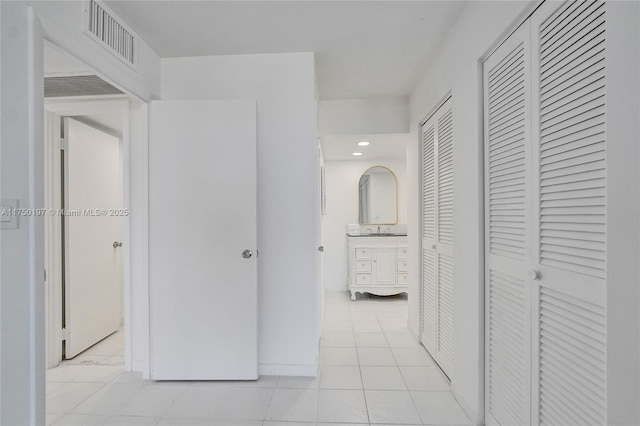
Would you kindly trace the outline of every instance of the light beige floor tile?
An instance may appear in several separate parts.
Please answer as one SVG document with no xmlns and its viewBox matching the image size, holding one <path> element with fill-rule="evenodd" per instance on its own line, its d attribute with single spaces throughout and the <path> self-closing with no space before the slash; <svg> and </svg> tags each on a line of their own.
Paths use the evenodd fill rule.
<svg viewBox="0 0 640 426">
<path fill-rule="evenodd" d="M 48 413 L 47 412 L 45 422 L 46 420 L 46 426 L 50 426 L 56 421 L 65 415 L 63 414 L 65 413 L 54 413 L 52 414 Z"/>
<path fill-rule="evenodd" d="M 55 426 L 86 426 L 101 425 L 105 425 L 110 418 L 109 416 L 91 415 L 70 414 L 66 414 L 52 424 Z"/>
<path fill-rule="evenodd" d="M 362 381 L 359 366 L 323 366 L 320 371 L 320 389 L 362 389 Z"/>
<path fill-rule="evenodd" d="M 368 417 L 363 390 L 320 390 L 319 394 L 317 422 L 335 422 L 368 423 Z"/>
<path fill-rule="evenodd" d="M 327 332 L 322 336 L 321 341 L 321 346 L 326 347 L 355 347 L 355 342 L 354 338 L 353 333 L 343 333 Z"/>
<path fill-rule="evenodd" d="M 318 397 L 318 390 L 290 389 L 276 389 L 271 401 L 265 418 L 272 421 L 276 420 L 280 421 L 311 422 L 316 421 Z"/>
<path fill-rule="evenodd" d="M 361 366 L 361 371 L 364 389 L 367 390 L 407 390 L 407 387 L 398 367 L 394 366 Z"/>
<path fill-rule="evenodd" d="M 366 311 L 356 311 L 351 313 L 351 321 L 355 323 L 356 322 L 375 322 L 379 320 L 374 312 Z"/>
<path fill-rule="evenodd" d="M 323 347 L 321 350 L 321 355 L 320 362 L 322 366 L 327 365 L 358 365 L 358 357 L 357 352 L 355 347 L 351 348 L 345 348 Z"/>
<path fill-rule="evenodd" d="M 66 383 L 66 384 L 50 394 L 46 398 L 46 413 L 65 413 L 77 406 L 101 389 L 106 384 L 98 383 Z"/>
<path fill-rule="evenodd" d="M 178 385 L 171 383 L 152 383 L 140 388 L 120 410 L 118 415 L 138 416 L 155 417 L 160 418 L 164 416 L 168 410 L 184 391 L 187 387 L 184 385 Z"/>
<path fill-rule="evenodd" d="M 383 331 L 378 321 L 364 321 L 362 322 L 354 322 L 352 328 L 355 333 L 382 333 Z"/>
<path fill-rule="evenodd" d="M 73 378 L 71 381 L 76 382 L 95 382 L 106 383 L 110 382 L 119 376 L 125 371 L 122 365 L 116 365 L 112 366 L 106 365 L 95 365 Z"/>
<path fill-rule="evenodd" d="M 86 372 L 89 366 L 83 365 L 74 365 L 62 364 L 52 369 L 46 370 L 46 380 L 56 382 L 68 382 L 83 373 Z"/>
<path fill-rule="evenodd" d="M 466 415 L 450 392 L 430 391 L 410 391 L 411 395 L 424 424 L 433 425 L 440 425 L 444 424 L 449 425 L 453 424 L 457 425 L 470 423 Z"/>
<path fill-rule="evenodd" d="M 323 325 L 323 330 L 322 328 L 323 333 L 353 333 L 353 324 L 349 321 L 325 321 Z"/>
<path fill-rule="evenodd" d="M 104 386 L 76 407 L 70 411 L 74 414 L 80 414 L 115 415 L 119 415 L 122 407 L 130 401 L 145 385 L 139 384 L 127 384 L 113 383 Z"/>
<path fill-rule="evenodd" d="M 450 385 L 448 381 L 439 369 L 439 368 L 433 366 L 421 367 L 401 366 L 400 370 L 409 390 L 441 390 L 446 391 L 450 390 Z"/>
<path fill-rule="evenodd" d="M 165 417 L 178 418 L 202 418 L 220 420 L 264 420 L 270 402 L 274 392 L 274 388 L 255 388 L 219 387 L 214 388 L 193 386 L 187 388 L 168 411 Z"/>
<path fill-rule="evenodd" d="M 359 364 L 362 366 L 392 366 L 396 365 L 396 361 L 390 348 L 358 348 L 358 354 Z"/>
<path fill-rule="evenodd" d="M 384 321 L 380 321 L 379 323 L 382 329 L 385 334 L 396 333 L 403 333 L 408 332 L 406 322 L 400 321 L 394 321 L 388 322 Z"/>
<path fill-rule="evenodd" d="M 390 347 L 420 347 L 420 343 L 408 332 L 404 333 L 387 333 L 386 337 Z"/>
<path fill-rule="evenodd" d="M 300 389 L 319 389 L 319 376 L 313 377 L 287 376 L 282 376 L 278 379 L 277 388 Z"/>
<path fill-rule="evenodd" d="M 423 347 L 419 346 L 419 347 L 406 348 L 402 347 L 401 348 L 393 347 L 391 349 L 396 361 L 399 366 L 432 366 L 435 364 L 427 352 Z"/>
<path fill-rule="evenodd" d="M 108 426 L 138 426 L 157 425 L 161 419 L 157 417 L 128 416 L 112 416 L 106 424 Z"/>
<path fill-rule="evenodd" d="M 418 412 L 408 391 L 365 391 L 366 398 L 370 421 L 372 423 L 421 424 L 422 422 Z"/>
<path fill-rule="evenodd" d="M 360 348 L 369 347 L 390 347 L 385 336 L 383 333 L 354 333 L 355 343 L 356 341 L 356 347 Z"/>
</svg>

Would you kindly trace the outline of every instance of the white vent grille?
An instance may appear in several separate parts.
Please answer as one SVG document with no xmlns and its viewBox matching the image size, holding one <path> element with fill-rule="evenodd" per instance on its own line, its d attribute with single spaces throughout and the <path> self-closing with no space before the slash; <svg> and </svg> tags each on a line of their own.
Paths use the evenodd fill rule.
<svg viewBox="0 0 640 426">
<path fill-rule="evenodd" d="M 568 2 L 540 26 L 540 235 L 540 263 L 547 265 L 605 279 L 606 184 L 605 179 L 605 29 L 604 2 Z"/>
<path fill-rule="evenodd" d="M 86 2 L 85 11 L 85 32 L 104 47 L 124 62 L 133 68 L 137 70 L 138 37 L 131 31 L 110 11 L 103 5 L 95 0 L 90 0 Z"/>
<path fill-rule="evenodd" d="M 526 391 L 529 387 L 529 382 L 527 377 L 529 369 L 529 361 L 527 351 L 528 322 L 525 292 L 523 281 L 491 269 L 489 288 L 489 319 L 490 323 L 488 340 L 489 348 L 489 409 L 496 420 L 503 425 L 523 425 L 528 423 L 529 403 L 529 395 Z"/>
<path fill-rule="evenodd" d="M 524 261 L 525 251 L 525 107 L 524 46 L 520 44 L 489 72 L 488 92 L 489 98 L 488 128 L 489 160 L 489 227 L 490 249 L 491 253 L 509 257 Z"/>
<path fill-rule="evenodd" d="M 435 239 L 435 166 L 434 162 L 435 130 L 434 124 L 425 129 L 423 127 L 423 150 L 422 154 L 423 160 L 422 164 L 423 170 L 422 174 L 423 178 L 422 188 L 423 218 L 423 237 L 431 240 Z"/>
<path fill-rule="evenodd" d="M 103 80 L 100 77 L 93 75 L 87 76 L 75 76 L 53 77 L 46 77 L 44 80 L 44 98 L 55 97 L 84 96 L 118 95 L 123 93 L 122 91 Z"/>
<path fill-rule="evenodd" d="M 539 375 L 540 393 L 539 412 L 540 424 L 555 425 L 602 425 L 606 423 L 606 341 L 605 337 L 606 329 L 604 308 L 547 288 L 541 288 L 540 299 L 540 321 L 539 325 L 540 365 Z"/>
<path fill-rule="evenodd" d="M 438 257 L 438 360 L 444 359 L 450 365 L 453 360 L 453 273 L 452 260 L 450 256 L 439 254 Z"/>
<path fill-rule="evenodd" d="M 449 109 L 438 121 L 438 242 L 453 245 L 453 138 L 452 109 Z"/>
</svg>

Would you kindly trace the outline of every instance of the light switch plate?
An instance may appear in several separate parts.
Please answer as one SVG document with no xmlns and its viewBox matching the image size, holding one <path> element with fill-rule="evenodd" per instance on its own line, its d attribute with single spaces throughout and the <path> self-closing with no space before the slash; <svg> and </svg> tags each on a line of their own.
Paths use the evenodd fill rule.
<svg viewBox="0 0 640 426">
<path fill-rule="evenodd" d="M 0 229 L 5 230 L 14 229 L 18 229 L 18 217 L 15 213 L 15 211 L 18 207 L 18 199 L 2 198 L 0 200 Z"/>
</svg>

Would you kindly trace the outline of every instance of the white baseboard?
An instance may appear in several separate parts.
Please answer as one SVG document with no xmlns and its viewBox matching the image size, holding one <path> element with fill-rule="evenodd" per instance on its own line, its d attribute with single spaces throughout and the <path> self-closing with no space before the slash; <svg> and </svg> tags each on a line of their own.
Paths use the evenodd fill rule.
<svg viewBox="0 0 640 426">
<path fill-rule="evenodd" d="M 275 364 L 258 364 L 258 375 L 297 376 L 316 377 L 318 374 L 318 365 L 315 364 L 311 365 L 297 365 Z"/>
</svg>

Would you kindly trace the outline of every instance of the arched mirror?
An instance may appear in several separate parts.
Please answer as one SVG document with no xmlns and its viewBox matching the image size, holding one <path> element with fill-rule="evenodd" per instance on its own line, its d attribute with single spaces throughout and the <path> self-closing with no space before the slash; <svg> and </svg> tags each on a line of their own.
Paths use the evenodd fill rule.
<svg viewBox="0 0 640 426">
<path fill-rule="evenodd" d="M 388 168 L 381 166 L 374 166 L 364 172 L 359 181 L 359 224 L 397 224 L 397 181 L 393 172 Z"/>
</svg>

